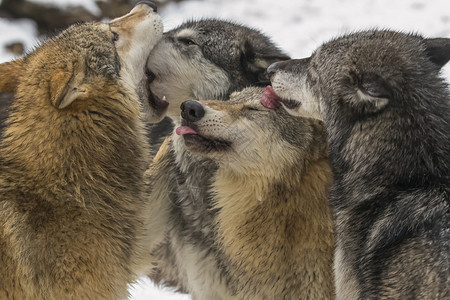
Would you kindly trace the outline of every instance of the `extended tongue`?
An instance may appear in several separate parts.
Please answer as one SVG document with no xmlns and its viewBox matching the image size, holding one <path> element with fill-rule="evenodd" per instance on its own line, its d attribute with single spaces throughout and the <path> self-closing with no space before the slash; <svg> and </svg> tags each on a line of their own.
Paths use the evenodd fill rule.
<svg viewBox="0 0 450 300">
<path fill-rule="evenodd" d="M 179 135 L 194 134 L 198 134 L 197 132 L 188 126 L 181 126 L 177 128 L 176 129 L 176 134 Z"/>
<path fill-rule="evenodd" d="M 262 95 L 262 97 L 260 101 L 263 106 L 270 109 L 274 109 L 280 107 L 281 105 L 281 98 L 274 92 L 273 88 L 269 84 L 265 89 Z"/>
</svg>

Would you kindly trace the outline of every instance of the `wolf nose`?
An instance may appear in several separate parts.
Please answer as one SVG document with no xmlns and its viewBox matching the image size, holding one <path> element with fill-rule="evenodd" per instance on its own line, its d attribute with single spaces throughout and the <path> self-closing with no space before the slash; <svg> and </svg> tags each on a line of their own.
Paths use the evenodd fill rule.
<svg viewBox="0 0 450 300">
<path fill-rule="evenodd" d="M 203 107 L 199 102 L 193 100 L 190 100 L 183 102 L 180 107 L 182 112 L 181 113 L 182 118 L 190 122 L 194 122 L 199 120 L 205 115 L 205 111 Z"/>
<path fill-rule="evenodd" d="M 135 6 L 137 6 L 141 4 L 144 4 L 151 7 L 156 14 L 157 10 L 157 7 L 153 2 L 147 1 L 141 1 L 137 2 Z"/>
</svg>

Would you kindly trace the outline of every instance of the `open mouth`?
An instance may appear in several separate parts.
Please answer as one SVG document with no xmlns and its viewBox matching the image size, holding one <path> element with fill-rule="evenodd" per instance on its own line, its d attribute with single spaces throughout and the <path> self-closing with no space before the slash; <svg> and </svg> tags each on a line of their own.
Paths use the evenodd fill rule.
<svg viewBox="0 0 450 300">
<path fill-rule="evenodd" d="M 150 84 L 155 80 L 156 76 L 151 70 L 147 69 L 146 70 L 147 83 Z"/>
<path fill-rule="evenodd" d="M 147 85 L 149 101 L 150 106 L 154 109 L 157 115 L 162 115 L 166 111 L 169 104 L 166 100 L 165 96 L 161 98 L 156 95 L 151 91 L 150 86 L 151 82 L 155 79 L 155 77 L 154 73 L 147 69 L 146 71 Z"/>
<path fill-rule="evenodd" d="M 301 103 L 297 101 L 289 99 L 285 99 L 278 96 L 274 90 L 272 86 L 268 85 L 265 89 L 262 96 L 261 100 L 261 104 L 267 108 L 271 109 L 275 109 L 281 106 L 282 105 L 286 107 L 288 109 L 296 109 L 301 106 Z"/>
<path fill-rule="evenodd" d="M 197 132 L 198 130 L 195 125 L 187 125 L 187 123 L 184 119 L 182 122 L 182 126 L 176 128 L 176 134 L 183 136 L 186 147 L 187 147 L 191 150 L 199 152 L 225 151 L 231 147 L 231 142 L 224 140 L 219 139 L 211 138 L 201 135 Z"/>
</svg>

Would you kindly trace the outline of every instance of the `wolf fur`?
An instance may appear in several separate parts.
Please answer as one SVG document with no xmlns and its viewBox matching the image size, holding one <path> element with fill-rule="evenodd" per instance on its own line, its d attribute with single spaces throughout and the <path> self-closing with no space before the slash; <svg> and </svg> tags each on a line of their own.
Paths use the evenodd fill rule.
<svg viewBox="0 0 450 300">
<path fill-rule="evenodd" d="M 152 92 L 159 97 L 165 97 L 169 104 L 167 114 L 168 118 L 159 124 L 152 126 L 151 132 L 152 150 L 157 150 L 163 138 L 171 134 L 173 129 L 170 118 L 179 126 L 180 104 L 184 101 L 190 99 L 213 99 L 226 100 L 233 91 L 237 91 L 249 85 L 267 85 L 269 80 L 265 72 L 266 68 L 273 62 L 290 58 L 283 53 L 265 36 L 256 30 L 230 22 L 214 19 L 204 19 L 185 22 L 178 27 L 165 33 L 162 39 L 151 53 L 148 62 L 148 68 L 153 74 L 153 80 L 150 84 Z"/>
<path fill-rule="evenodd" d="M 12 103 L 14 96 L 10 93 L 0 93 L 0 141 L 1 141 L 5 124 L 6 119 L 9 114 L 9 110 Z"/>
<path fill-rule="evenodd" d="M 130 13 L 109 23 L 90 23 L 74 25 L 46 42 L 22 59 L 0 65 L 0 85 L 4 92 L 13 91 L 15 97 L 11 106 L 0 148 L 0 299 L 122 299 L 128 296 L 127 285 L 152 266 L 148 251 L 163 238 L 167 215 L 163 203 L 148 201 L 145 172 L 150 162 L 149 147 L 146 137 L 140 109 L 148 99 L 138 97 L 145 89 L 140 87 L 144 81 L 145 63 L 151 49 L 162 36 L 162 21 L 150 4 L 138 4 Z"/>
<path fill-rule="evenodd" d="M 450 299 L 450 131 L 450 97 L 447 85 L 439 73 L 441 68 L 450 58 L 450 39 L 427 39 L 417 35 L 381 30 L 373 30 L 350 34 L 325 43 L 308 58 L 277 63 L 269 67 L 273 88 L 288 106 L 295 100 L 307 111 L 322 114 L 328 131 L 332 165 L 335 179 L 331 194 L 331 202 L 334 208 L 337 239 L 335 258 L 336 291 L 338 299 Z"/>
<path fill-rule="evenodd" d="M 171 243 L 174 260 L 178 267 L 177 276 L 195 299 L 334 299 L 334 284 L 332 266 L 334 243 L 331 212 L 328 203 L 328 189 L 332 181 L 331 168 L 329 164 L 325 129 L 320 121 L 315 119 L 292 117 L 283 110 L 268 110 L 259 103 L 264 89 L 254 87 L 232 94 L 230 101 L 204 101 L 196 102 L 206 112 L 202 118 L 193 121 L 189 117 L 189 108 L 184 106 L 182 127 L 198 133 L 173 137 L 179 155 L 193 155 L 210 159 L 218 164 L 218 170 L 201 187 L 212 192 L 206 203 L 179 203 L 193 210 L 199 205 L 208 205 L 206 213 L 196 213 L 197 223 L 189 222 L 188 226 L 197 228 L 196 234 L 208 233 L 204 242 L 196 245 L 185 239 L 182 244 Z M 161 174 L 173 173 L 176 163 L 167 156 L 165 163 L 158 163 Z M 184 233 L 171 230 L 172 237 Z M 202 165 L 191 164 L 191 168 L 201 169 Z M 174 239 L 175 243 L 181 239 L 182 235 Z M 186 215 L 186 219 L 195 215 Z"/>
<path fill-rule="evenodd" d="M 276 61 L 289 58 L 281 51 L 265 36 L 253 29 L 220 20 L 202 20 L 183 23 L 180 27 L 164 34 L 162 41 L 151 52 L 148 67 L 153 73 L 155 78 L 150 85 L 153 92 L 160 97 L 166 96 L 169 106 L 168 115 L 172 117 L 176 124 L 180 125 L 180 104 L 192 96 L 198 99 L 216 99 L 227 100 L 230 93 L 246 86 L 270 82 L 265 72 L 267 66 Z M 165 141 L 165 148 L 158 153 L 167 166 L 166 172 L 170 174 L 167 194 L 172 204 L 169 232 L 164 243 L 154 253 L 159 260 L 156 270 L 149 276 L 155 281 L 166 286 L 171 286 L 180 291 L 186 291 L 187 284 L 184 270 L 196 268 L 206 269 L 201 266 L 213 263 L 214 249 L 213 245 L 215 238 L 211 230 L 216 212 L 211 206 L 209 184 L 217 166 L 213 160 L 199 156 L 186 150 L 183 140 L 177 137 Z M 224 86 L 219 85 L 210 76 L 219 73 L 227 78 Z M 167 186 L 165 182 L 159 180 L 160 176 L 154 176 L 154 186 Z M 153 133 L 152 138 L 161 137 L 161 122 Z M 152 192 L 152 197 L 166 197 L 164 193 Z M 190 39 L 196 41 L 195 45 L 188 41 Z M 169 92 L 174 88 L 177 92 Z M 206 72 L 211 69 L 216 72 Z"/>
</svg>

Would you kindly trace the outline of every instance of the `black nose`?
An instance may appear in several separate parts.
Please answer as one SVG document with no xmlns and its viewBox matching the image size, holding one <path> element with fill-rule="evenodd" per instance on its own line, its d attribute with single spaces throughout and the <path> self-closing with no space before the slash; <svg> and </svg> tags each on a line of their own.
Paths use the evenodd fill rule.
<svg viewBox="0 0 450 300">
<path fill-rule="evenodd" d="M 205 111 L 203 107 L 199 102 L 192 100 L 188 100 L 184 102 L 183 102 L 180 107 L 182 112 L 181 113 L 182 118 L 190 122 L 194 122 L 199 120 L 205 115 Z"/>
<path fill-rule="evenodd" d="M 137 2 L 135 6 L 142 4 L 144 4 L 151 7 L 155 13 L 156 11 L 157 13 L 157 7 L 153 2 L 147 1 L 141 1 Z"/>
<path fill-rule="evenodd" d="M 266 71 L 267 75 L 269 78 L 270 80 L 272 76 L 276 73 L 278 66 L 280 63 L 281 62 L 276 62 L 274 63 L 273 63 L 268 67 Z"/>
</svg>

